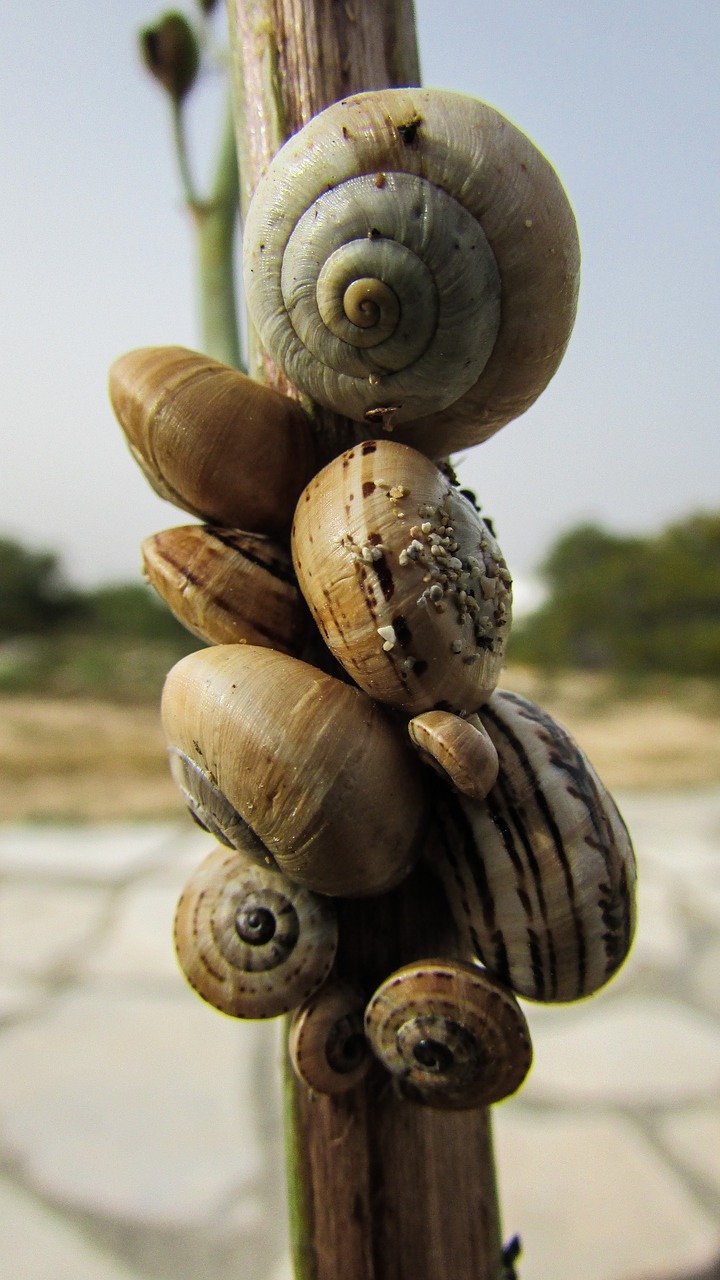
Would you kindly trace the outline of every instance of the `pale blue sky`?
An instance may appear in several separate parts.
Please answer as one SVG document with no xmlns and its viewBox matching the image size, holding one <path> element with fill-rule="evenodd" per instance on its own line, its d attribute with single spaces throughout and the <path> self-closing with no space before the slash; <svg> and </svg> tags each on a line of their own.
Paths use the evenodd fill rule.
<svg viewBox="0 0 720 1280">
<path fill-rule="evenodd" d="M 624 530 L 648 531 L 698 508 L 720 507 L 720 359 L 718 355 L 720 264 L 720 6 L 716 0 L 547 0 L 509 0 L 491 5 L 472 0 L 416 0 L 424 83 L 484 97 L 527 132 L 555 164 L 575 207 L 584 253 L 579 321 L 557 378 L 528 414 L 467 455 L 460 472 L 493 517 L 510 567 L 523 585 L 559 530 L 588 517 Z M 32 5 L 4 4 L 0 15 L 3 67 L 0 79 L 2 185 L 0 255 L 2 314 L 3 463 L 0 472 L 0 530 L 34 545 L 58 548 L 74 580 L 131 579 L 139 573 L 138 543 L 144 535 L 185 520 L 181 513 L 155 498 L 129 458 L 106 401 L 106 369 L 113 357 L 136 345 L 197 342 L 190 243 L 170 148 L 166 103 L 138 65 L 133 33 L 164 10 L 152 0 L 36 0 Z"/>
</svg>

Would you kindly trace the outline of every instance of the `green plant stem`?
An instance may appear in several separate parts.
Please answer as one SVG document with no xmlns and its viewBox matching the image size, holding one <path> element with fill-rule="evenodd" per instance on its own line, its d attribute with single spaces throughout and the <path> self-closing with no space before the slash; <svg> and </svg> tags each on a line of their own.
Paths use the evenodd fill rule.
<svg viewBox="0 0 720 1280">
<path fill-rule="evenodd" d="M 205 353 L 233 367 L 242 368 L 234 264 L 234 241 L 238 222 L 239 180 L 233 116 L 230 100 L 226 112 L 212 189 L 208 200 L 199 196 L 190 168 L 182 103 L 174 99 L 172 109 L 173 138 L 184 199 L 192 220 L 195 237 L 201 337 L 201 346 Z"/>
</svg>

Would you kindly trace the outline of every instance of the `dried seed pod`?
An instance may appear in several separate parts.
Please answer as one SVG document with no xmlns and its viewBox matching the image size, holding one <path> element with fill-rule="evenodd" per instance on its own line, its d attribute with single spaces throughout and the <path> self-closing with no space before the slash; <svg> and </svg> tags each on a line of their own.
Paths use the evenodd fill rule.
<svg viewBox="0 0 720 1280">
<path fill-rule="evenodd" d="M 425 759 L 461 793 L 477 800 L 483 800 L 497 780 L 498 770 L 498 755 L 493 742 L 477 715 L 463 718 L 446 711 L 429 711 L 415 717 L 409 722 L 408 729 L 411 740 Z"/>
<path fill-rule="evenodd" d="M 495 785 L 482 803 L 448 795 L 441 803 L 441 840 L 433 845 L 432 864 L 442 880 L 467 952 L 481 960 L 488 970 L 522 996 L 543 1001 L 567 1001 L 591 994 L 606 982 L 621 965 L 631 945 L 635 920 L 635 860 L 628 832 L 613 801 L 577 744 L 551 716 L 529 701 L 506 691 L 497 691 L 479 714 L 499 754 L 499 774 Z"/>
<path fill-rule="evenodd" d="M 300 661 L 268 649 L 235 645 L 210 648 L 181 660 L 168 675 L 163 695 L 162 716 L 170 751 L 171 767 L 201 823 L 206 810 L 231 844 L 245 825 L 253 831 L 259 855 L 277 865 L 291 878 L 319 892 L 346 897 L 381 893 L 404 878 L 417 856 L 429 810 L 421 769 L 401 731 L 366 694 Z"/>
<path fill-rule="evenodd" d="M 572 209 L 554 171 L 528 138 L 488 105 L 447 91 L 401 88 L 359 94 L 336 103 L 315 117 L 280 149 L 255 190 L 244 228 L 244 275 L 248 306 L 264 346 L 293 383 L 317 401 L 356 420 L 378 424 L 435 458 L 480 442 L 531 405 L 557 370 L 574 323 L 579 275 L 579 247 Z"/>
<path fill-rule="evenodd" d="M 242 1018 L 265 1018 L 278 1016 L 295 1008 L 324 982 L 332 966 L 337 944 L 337 922 L 332 902 L 287 881 L 279 872 L 256 865 L 240 852 L 218 849 L 208 856 L 190 879 L 178 903 L 175 925 L 175 942 L 178 960 L 189 983 L 205 1001 L 226 1014 Z"/>
<path fill-rule="evenodd" d="M 194 634 L 210 644 L 246 643 L 268 647 L 297 655 L 302 650 L 309 620 L 306 607 L 296 582 L 289 553 L 282 544 L 261 535 L 209 526 L 191 525 L 166 530 L 146 539 L 142 545 L 144 574 L 177 618 Z"/>
<path fill-rule="evenodd" d="M 212 359 L 180 347 L 134 350 L 115 361 L 110 372 L 110 396 L 116 416 L 127 437 L 133 456 L 158 495 L 196 516 L 221 525 L 267 533 L 284 532 L 289 528 L 297 498 L 315 468 L 314 448 L 308 423 L 302 409 L 293 401 Z"/>
<path fill-rule="evenodd" d="M 299 584 L 329 648 L 351 677 L 373 697 L 411 715 L 440 706 L 456 711 L 474 711 L 493 692 L 502 668 L 511 615 L 511 579 L 496 540 L 480 514 L 435 465 L 407 446 L 381 440 L 367 441 L 335 459 L 310 482 L 299 501 L 293 525 L 292 553 Z"/>
<path fill-rule="evenodd" d="M 367 1006 L 365 1021 L 367 1036 L 376 1055 L 401 1083 L 409 1098 L 444 1109 L 463 1109 L 490 1105 L 515 1092 L 527 1075 L 533 1056 L 525 1017 L 513 996 L 476 966 L 453 960 L 429 959 L 402 967 L 381 985 Z"/>
<path fill-rule="evenodd" d="M 291 1063 L 297 1076 L 315 1093 L 330 1094 L 345 1092 L 356 1086 L 367 1072 L 372 1059 L 365 1034 L 363 1016 L 365 1000 L 361 992 L 348 983 L 330 980 L 294 1013 L 289 1034 L 288 1045 Z"/>
</svg>

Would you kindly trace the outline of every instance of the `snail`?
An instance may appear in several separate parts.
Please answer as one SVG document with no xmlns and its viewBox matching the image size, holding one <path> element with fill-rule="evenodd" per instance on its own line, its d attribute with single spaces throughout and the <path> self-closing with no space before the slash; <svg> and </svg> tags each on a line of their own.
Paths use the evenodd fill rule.
<svg viewBox="0 0 720 1280">
<path fill-rule="evenodd" d="M 373 1050 L 410 1099 L 445 1109 L 462 1109 L 490 1105 L 515 1092 L 526 1077 L 532 1061 L 531 1041 L 524 1016 L 514 996 L 476 966 L 456 960 L 433 958 L 404 966 L 385 980 L 368 1003 L 365 1016 L 366 1033 Z"/>
<path fill-rule="evenodd" d="M 363 442 L 331 461 L 306 487 L 298 503 L 292 531 L 292 554 L 299 585 L 331 652 L 360 687 L 376 699 L 411 716 L 411 739 L 458 787 L 479 798 L 494 781 L 495 751 L 482 727 L 447 713 L 472 713 L 493 693 L 503 665 L 511 615 L 511 577 L 493 534 L 474 506 L 431 461 L 410 447 L 382 439 Z"/>
<path fill-rule="evenodd" d="M 160 496 L 196 516 L 225 526 L 275 534 L 289 530 L 297 497 L 315 469 L 315 455 L 309 424 L 298 404 L 215 360 L 182 348 L 171 347 L 134 350 L 114 362 L 110 372 L 110 398 L 135 460 Z"/>
<path fill-rule="evenodd" d="M 224 1013 L 241 1018 L 270 1018 L 292 1010 L 324 983 L 333 964 L 337 943 L 337 923 L 332 902 L 289 882 L 278 872 L 256 864 L 242 852 L 217 849 L 200 864 L 188 883 L 178 903 L 175 922 L 175 944 L 179 963 L 190 985 L 207 1002 Z"/>
<path fill-rule="evenodd" d="M 249 207 L 244 232 L 244 277 L 247 305 L 263 345 L 291 382 L 314 400 L 367 426 L 376 425 L 435 458 L 482 441 L 531 405 L 555 373 L 568 342 L 576 310 L 580 255 L 573 212 L 553 169 L 528 138 L 499 113 L 479 101 L 450 92 L 405 88 L 362 93 L 328 107 L 283 145 L 261 179 Z"/>
<path fill-rule="evenodd" d="M 436 798 L 438 822 L 429 858 L 444 887 L 466 951 L 481 961 L 494 976 L 522 996 L 541 1001 L 569 1001 L 591 994 L 608 981 L 623 961 L 631 945 L 635 920 L 635 862 L 631 840 L 616 806 L 575 741 L 548 713 L 516 694 L 499 690 L 478 713 L 496 748 L 499 760 L 498 780 L 482 803 L 448 793 Z"/>
<path fill-rule="evenodd" d="M 288 877 L 318 892 L 347 897 L 378 894 L 403 880 L 418 856 L 427 821 L 429 801 L 418 761 L 384 711 L 364 693 L 290 656 L 251 645 L 222 645 L 184 657 L 168 674 L 162 698 L 162 717 L 169 748 L 171 769 L 194 815 L 233 846 L 249 830 L 257 859 L 284 871 Z"/>
<path fill-rule="evenodd" d="M 296 1010 L 291 1023 L 288 1040 L 289 1055 L 295 1073 L 314 1093 L 329 1094 L 342 1093 L 354 1088 L 366 1074 L 372 1060 L 364 1029 L 365 999 L 358 989 L 348 983 L 331 979 Z"/>
<path fill-rule="evenodd" d="M 144 574 L 177 618 L 195 635 L 209 643 L 246 643 L 264 646 L 297 655 L 302 650 L 307 630 L 308 614 L 293 573 L 290 555 L 283 545 L 265 536 L 217 527 L 192 525 L 165 530 L 147 539 L 142 544 Z"/>
</svg>

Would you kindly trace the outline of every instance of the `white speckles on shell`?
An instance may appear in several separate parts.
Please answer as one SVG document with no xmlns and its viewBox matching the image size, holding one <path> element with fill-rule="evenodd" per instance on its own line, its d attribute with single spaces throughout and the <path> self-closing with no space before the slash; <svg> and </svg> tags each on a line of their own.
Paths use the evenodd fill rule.
<svg viewBox="0 0 720 1280">
<path fill-rule="evenodd" d="M 391 429 L 398 423 L 405 439 L 437 457 L 484 438 L 529 406 L 550 379 L 563 354 L 574 319 L 578 274 L 578 247 L 573 215 L 560 183 L 545 159 L 525 136 L 489 106 L 457 94 L 421 89 L 396 89 L 357 95 L 326 109 L 285 144 L 259 184 L 249 209 L 244 234 L 245 287 L 249 306 L 264 345 L 294 383 L 323 404 L 361 420 L 367 413 L 380 415 Z M 378 302 L 379 328 L 350 325 L 343 299 L 345 286 L 358 274 L 394 294 L 391 307 Z M 318 281 L 322 303 L 316 311 Z"/>
<path fill-rule="evenodd" d="M 187 980 L 203 999 L 221 1011 L 237 1018 L 261 1018 L 278 1016 L 296 1007 L 324 982 L 333 963 L 337 942 L 337 922 L 332 902 L 288 882 L 280 873 L 253 864 L 239 852 L 218 849 L 207 857 L 193 875 L 179 900 L 175 925 L 175 942 L 179 961 Z"/>
<path fill-rule="evenodd" d="M 487 968 L 521 995 L 544 1001 L 569 1001 L 592 993 L 608 980 L 624 960 L 632 941 L 635 919 L 635 860 L 629 835 L 613 801 L 572 737 L 545 712 L 521 697 L 504 691 L 495 693 L 479 715 L 499 754 L 499 779 L 483 802 L 449 797 L 442 816 L 444 849 L 433 851 L 433 864 L 445 884 L 451 907 L 469 952 L 477 956 Z"/>
<path fill-rule="evenodd" d="M 511 616 L 510 578 L 498 545 L 483 518 L 432 463 L 412 449 L 384 440 L 365 441 L 332 462 L 310 482 L 298 504 L 293 529 L 293 559 L 300 586 L 326 642 L 351 677 L 373 697 L 410 714 L 443 706 L 457 711 L 473 711 L 487 699 L 497 683 L 503 663 Z M 484 578 L 497 583 L 493 595 L 487 598 L 481 585 Z"/>
</svg>

